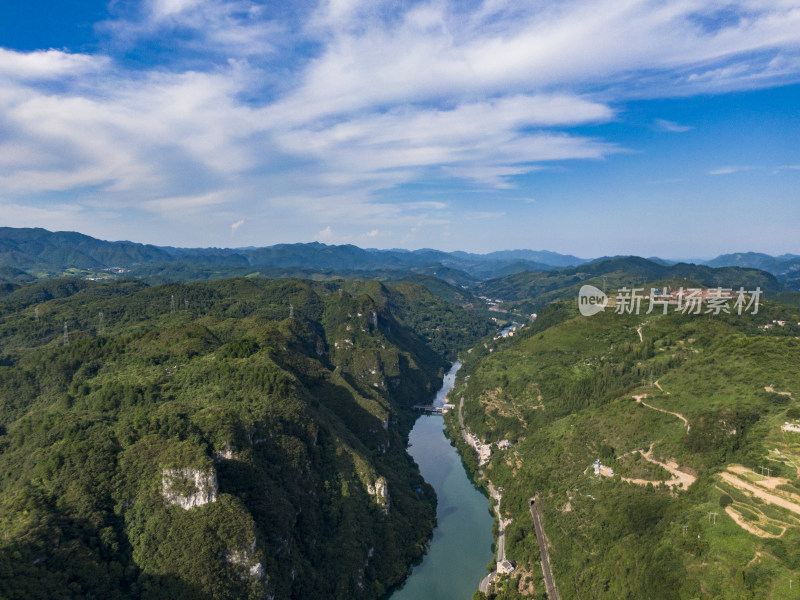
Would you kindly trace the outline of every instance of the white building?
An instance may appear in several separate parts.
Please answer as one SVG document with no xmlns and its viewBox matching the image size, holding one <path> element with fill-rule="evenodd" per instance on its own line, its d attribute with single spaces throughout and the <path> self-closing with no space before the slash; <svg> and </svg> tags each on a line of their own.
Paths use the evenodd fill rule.
<svg viewBox="0 0 800 600">
<path fill-rule="evenodd" d="M 497 562 L 496 569 L 498 574 L 509 574 L 513 572 L 516 567 L 515 563 L 506 559 L 502 561 Z"/>
</svg>

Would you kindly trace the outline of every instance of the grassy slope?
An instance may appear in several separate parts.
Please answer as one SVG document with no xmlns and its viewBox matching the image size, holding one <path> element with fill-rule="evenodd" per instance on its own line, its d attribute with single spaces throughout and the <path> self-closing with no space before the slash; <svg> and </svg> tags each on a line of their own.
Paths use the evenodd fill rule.
<svg viewBox="0 0 800 600">
<path fill-rule="evenodd" d="M 793 525 L 781 538 L 763 539 L 746 532 L 725 514 L 718 501 L 723 492 L 717 473 L 734 462 L 758 470 L 779 443 L 784 451 L 800 451 L 800 440 L 786 440 L 779 427 L 800 394 L 800 346 L 797 309 L 767 302 L 758 315 L 714 318 L 707 316 L 626 316 L 603 314 L 588 318 L 578 316 L 571 302 L 551 306 L 521 340 L 498 343 L 494 352 L 467 363 L 454 396 L 465 396 L 465 417 L 470 428 L 489 441 L 508 437 L 515 445 L 512 450 L 496 454 L 485 471 L 495 484 L 506 488 L 502 506 L 515 521 L 508 529 L 508 555 L 536 573 L 537 550 L 526 502 L 537 490 L 545 500 L 546 531 L 553 547 L 552 562 L 563 598 L 788 598 L 788 580 L 800 571 L 800 529 Z M 613 457 L 652 445 L 656 456 L 674 459 L 699 477 L 689 491 L 673 494 L 666 490 L 591 477 L 589 466 L 596 457 L 624 469 L 622 473 L 639 476 L 630 464 L 614 462 Z M 679 418 L 638 405 L 631 396 L 646 393 L 650 404 L 685 415 L 692 426 L 688 434 Z M 770 462 L 796 486 L 798 473 L 785 462 Z M 787 327 L 764 330 L 757 327 L 778 317 L 790 321 Z M 763 390 L 767 385 L 793 394 L 794 400 Z M 719 512 L 716 525 L 710 522 L 707 512 Z M 640 343 L 636 328 L 641 323 L 644 341 Z M 502 597 L 516 597 L 510 586 Z M 775 515 L 790 522 L 786 513 Z"/>
</svg>

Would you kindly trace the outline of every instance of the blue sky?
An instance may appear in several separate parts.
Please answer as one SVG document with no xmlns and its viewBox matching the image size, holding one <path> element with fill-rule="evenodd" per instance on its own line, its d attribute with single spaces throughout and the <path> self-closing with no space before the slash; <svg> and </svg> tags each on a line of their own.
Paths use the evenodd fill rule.
<svg viewBox="0 0 800 600">
<path fill-rule="evenodd" d="M 0 224 L 80 231 L 97 237 L 186 246 L 241 246 L 315 240 L 372 247 L 430 247 L 484 252 L 512 248 L 548 249 L 587 256 L 627 253 L 685 258 L 748 250 L 800 254 L 800 1 L 775 0 L 646 2 L 631 0 L 537 2 L 332 0 L 273 3 L 240 0 L 42 1 L 5 6 L 0 28 Z"/>
</svg>

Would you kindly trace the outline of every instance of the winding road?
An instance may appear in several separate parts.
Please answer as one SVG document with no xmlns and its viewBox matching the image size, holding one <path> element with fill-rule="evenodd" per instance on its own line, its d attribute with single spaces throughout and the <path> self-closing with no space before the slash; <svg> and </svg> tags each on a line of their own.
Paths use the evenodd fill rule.
<svg viewBox="0 0 800 600">
<path fill-rule="evenodd" d="M 682 414 L 657 407 L 649 404 L 643 401 L 643 398 L 647 398 L 647 394 L 643 394 L 641 395 L 636 395 L 632 396 L 636 401 L 653 410 L 654 410 L 672 415 L 683 421 L 684 425 L 687 430 L 687 434 L 690 430 L 690 425 L 687 420 Z M 660 385 L 658 389 L 661 389 Z"/>
</svg>

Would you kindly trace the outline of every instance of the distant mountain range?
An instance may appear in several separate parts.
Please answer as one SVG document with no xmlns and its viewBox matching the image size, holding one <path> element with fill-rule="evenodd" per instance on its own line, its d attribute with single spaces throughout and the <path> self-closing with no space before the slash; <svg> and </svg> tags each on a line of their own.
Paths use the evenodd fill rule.
<svg viewBox="0 0 800 600">
<path fill-rule="evenodd" d="M 52 232 L 39 228 L 5 228 L 0 228 L 0 267 L 20 270 L 32 275 L 71 268 L 83 269 L 126 268 L 156 264 L 183 263 L 237 267 L 362 271 L 386 269 L 404 270 L 435 265 L 461 271 L 471 279 L 478 280 L 529 270 L 536 271 L 579 265 L 587 261 L 578 257 L 546 251 L 518 250 L 495 252 L 485 255 L 462 252 L 450 253 L 432 249 L 410 250 L 363 249 L 353 245 L 328 245 L 317 242 L 231 249 L 162 247 L 125 241 L 108 242 L 75 232 Z M 5 277 L 21 277 L 20 273 L 8 272 Z"/>
<path fill-rule="evenodd" d="M 685 263 L 666 264 L 639 257 L 630 256 L 604 259 L 569 268 L 539 272 L 522 272 L 481 282 L 473 292 L 496 301 L 502 299 L 504 310 L 526 314 L 538 312 L 553 301 L 577 297 L 581 285 L 590 284 L 603 289 L 643 288 L 648 295 L 650 287 L 716 287 L 752 290 L 758 287 L 766 294 L 773 295 L 785 288 L 774 275 L 763 270 L 739 267 L 715 267 Z"/>
<path fill-rule="evenodd" d="M 75 232 L 53 232 L 40 228 L 19 228 L 1 227 L 0 232 L 0 281 L 19 282 L 45 276 L 63 275 L 67 269 L 90 270 L 121 268 L 151 273 L 160 265 L 160 272 L 180 269 L 183 278 L 205 278 L 212 271 L 219 273 L 246 274 L 250 271 L 273 271 L 272 275 L 279 275 L 281 270 L 335 272 L 401 272 L 437 277 L 453 285 L 461 286 L 526 272 L 562 271 L 589 264 L 604 263 L 626 257 L 608 257 L 589 259 L 547 251 L 509 250 L 480 254 L 459 251 L 447 252 L 433 249 L 405 250 L 363 249 L 353 245 L 329 245 L 317 242 L 228 249 L 164 247 L 127 241 L 108 242 Z M 760 253 L 749 252 L 723 255 L 701 264 L 710 267 L 740 267 L 758 269 L 771 273 L 788 289 L 800 289 L 800 255 L 786 254 L 776 257 Z M 676 261 L 651 256 L 641 270 L 655 276 L 652 266 L 668 267 L 676 265 Z"/>
</svg>

